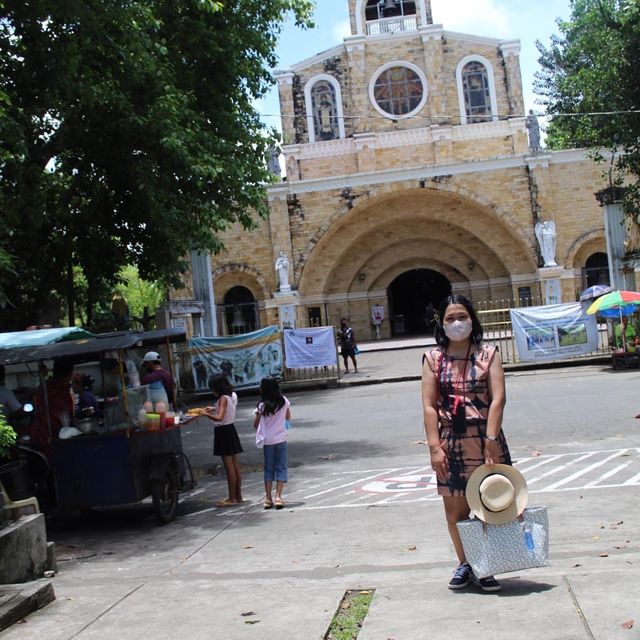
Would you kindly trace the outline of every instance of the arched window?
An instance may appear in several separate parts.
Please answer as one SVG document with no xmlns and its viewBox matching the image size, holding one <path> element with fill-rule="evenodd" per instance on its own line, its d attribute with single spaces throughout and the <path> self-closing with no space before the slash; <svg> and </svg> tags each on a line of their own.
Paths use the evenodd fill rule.
<svg viewBox="0 0 640 640">
<path fill-rule="evenodd" d="M 483 122 L 491 119 L 492 113 L 491 109 L 490 94 L 488 76 L 485 66 L 477 61 L 471 61 L 463 68 L 462 75 L 462 80 L 465 104 L 465 111 L 468 123 Z"/>
<path fill-rule="evenodd" d="M 341 100 L 340 86 L 336 79 L 328 75 L 320 75 L 311 79 L 305 87 L 306 108 L 310 142 L 333 140 L 345 137 L 344 122 Z"/>
<path fill-rule="evenodd" d="M 461 124 L 469 124 L 487 122 L 498 119 L 497 111 L 493 68 L 489 61 L 480 56 L 468 56 L 459 63 L 456 74 L 458 87 L 461 118 Z"/>
</svg>

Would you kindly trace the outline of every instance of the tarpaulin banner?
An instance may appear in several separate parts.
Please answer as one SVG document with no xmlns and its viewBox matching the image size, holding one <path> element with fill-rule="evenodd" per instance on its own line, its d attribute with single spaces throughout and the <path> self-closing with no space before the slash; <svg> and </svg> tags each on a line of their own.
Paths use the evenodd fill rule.
<svg viewBox="0 0 640 640">
<path fill-rule="evenodd" d="M 532 361 L 555 360 L 593 352 L 598 348 L 598 329 L 594 315 L 586 315 L 586 308 L 579 303 L 563 304 L 521 308 L 509 310 L 520 361 Z"/>
<path fill-rule="evenodd" d="M 285 362 L 287 368 L 303 368 L 321 366 L 333 366 L 337 364 L 337 358 L 336 341 L 333 327 L 319 327 L 290 330 L 284 330 Z"/>
<path fill-rule="evenodd" d="M 225 374 L 234 387 L 245 387 L 258 386 L 263 377 L 271 376 L 281 378 L 283 369 L 283 359 L 278 327 L 271 326 L 254 332 L 232 336 L 207 338 L 203 337 L 192 338 L 189 342 L 195 385 L 198 390 L 207 389 L 210 377 L 220 373 Z"/>
</svg>

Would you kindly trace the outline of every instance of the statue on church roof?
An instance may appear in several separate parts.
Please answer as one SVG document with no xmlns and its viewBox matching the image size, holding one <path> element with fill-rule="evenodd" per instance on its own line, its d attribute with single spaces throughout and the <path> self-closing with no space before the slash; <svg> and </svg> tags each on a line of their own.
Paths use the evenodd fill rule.
<svg viewBox="0 0 640 640">
<path fill-rule="evenodd" d="M 529 143 L 529 149 L 532 154 L 538 154 L 540 151 L 540 129 L 537 117 L 534 113 L 532 109 L 530 109 L 525 124 L 528 131 Z"/>
<path fill-rule="evenodd" d="M 268 148 L 266 153 L 267 165 L 267 169 L 274 175 L 281 177 L 281 169 L 279 161 L 279 158 L 281 151 L 278 145 L 274 143 Z"/>
</svg>

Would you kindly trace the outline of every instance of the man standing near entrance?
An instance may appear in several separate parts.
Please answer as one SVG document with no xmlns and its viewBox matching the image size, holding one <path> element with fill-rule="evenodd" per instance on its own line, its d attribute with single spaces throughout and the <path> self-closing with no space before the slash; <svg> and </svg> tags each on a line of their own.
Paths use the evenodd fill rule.
<svg viewBox="0 0 640 640">
<path fill-rule="evenodd" d="M 349 373 L 348 363 L 348 359 L 351 358 L 353 364 L 354 372 L 357 373 L 356 350 L 357 346 L 354 334 L 352 329 L 348 324 L 347 319 L 343 318 L 341 321 L 341 327 L 338 335 L 340 342 L 341 352 L 344 362 L 345 373 Z"/>
</svg>

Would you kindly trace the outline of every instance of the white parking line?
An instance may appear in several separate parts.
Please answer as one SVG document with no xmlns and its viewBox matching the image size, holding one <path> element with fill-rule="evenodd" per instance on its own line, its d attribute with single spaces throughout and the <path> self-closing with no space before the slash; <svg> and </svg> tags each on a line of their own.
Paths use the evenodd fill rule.
<svg viewBox="0 0 640 640">
<path fill-rule="evenodd" d="M 317 493 L 308 495 L 303 498 L 307 499 L 314 498 L 321 495 L 324 495 L 333 491 L 344 488 L 356 485 L 362 482 L 378 477 L 381 474 L 377 473 L 364 478 L 360 478 L 351 482 L 349 482 L 334 488 L 325 490 Z"/>
<path fill-rule="evenodd" d="M 547 487 L 546 490 L 551 491 L 572 481 L 577 478 L 582 476 L 614 459 L 614 458 L 619 457 L 625 453 L 628 449 L 624 449 L 622 452 L 618 452 L 608 457 L 603 460 L 593 464 Z"/>
<path fill-rule="evenodd" d="M 598 452 L 590 452 L 555 468 L 535 478 L 531 479 L 527 479 L 527 484 L 530 485 L 538 481 L 563 470 L 584 460 L 594 456 Z"/>
<path fill-rule="evenodd" d="M 622 470 L 631 464 L 631 462 L 626 462 L 611 469 L 607 472 L 595 480 L 585 485 L 584 484 L 584 488 L 590 488 L 595 486 L 599 484 L 603 481 L 615 475 Z"/>
</svg>

